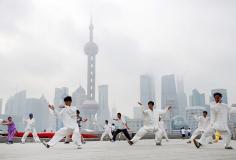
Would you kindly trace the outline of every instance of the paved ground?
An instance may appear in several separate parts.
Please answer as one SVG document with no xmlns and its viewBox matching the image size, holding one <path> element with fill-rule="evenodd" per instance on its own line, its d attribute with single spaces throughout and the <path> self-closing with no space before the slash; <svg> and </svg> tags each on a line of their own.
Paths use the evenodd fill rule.
<svg viewBox="0 0 236 160">
<path fill-rule="evenodd" d="M 186 140 L 170 140 L 170 142 L 163 142 L 163 146 L 155 146 L 153 140 L 142 140 L 133 146 L 129 146 L 126 141 L 119 141 L 114 143 L 108 142 L 103 142 L 95 141 L 87 142 L 81 150 L 75 148 L 74 144 L 68 144 L 66 145 L 62 143 L 57 144 L 55 147 L 49 149 L 45 148 L 42 144 L 29 143 L 25 144 L 17 144 L 9 145 L 1 143 L 0 146 L 0 160 L 48 160 L 46 159 L 55 160 L 109 160 L 145 160 L 163 160 L 161 159 L 170 160 L 180 160 L 184 159 L 193 160 L 201 160 L 205 159 L 210 160 L 235 160 L 236 158 L 236 141 L 232 141 L 232 145 L 235 149 L 235 150 L 224 150 L 222 144 L 213 144 L 206 147 L 200 149 L 196 149 L 192 144 L 186 144 Z"/>
</svg>

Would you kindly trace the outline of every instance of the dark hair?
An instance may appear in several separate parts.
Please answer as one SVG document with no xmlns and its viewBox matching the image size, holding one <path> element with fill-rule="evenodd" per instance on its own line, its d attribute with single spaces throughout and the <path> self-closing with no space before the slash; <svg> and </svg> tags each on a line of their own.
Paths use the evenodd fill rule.
<svg viewBox="0 0 236 160">
<path fill-rule="evenodd" d="M 149 101 L 148 104 L 149 105 L 154 105 L 154 102 L 153 101 Z"/>
<path fill-rule="evenodd" d="M 105 120 L 106 123 L 108 123 L 108 120 Z"/>
<path fill-rule="evenodd" d="M 33 113 L 30 113 L 29 116 L 33 116 Z"/>
<path fill-rule="evenodd" d="M 72 102 L 72 97 L 70 96 L 68 96 L 64 98 L 64 102 Z"/>
<path fill-rule="evenodd" d="M 112 125 L 115 125 L 113 122 Z"/>
<path fill-rule="evenodd" d="M 12 118 L 11 119 L 13 118 L 10 116 L 9 115 L 8 119 Z"/>
<path fill-rule="evenodd" d="M 78 110 L 76 110 L 76 114 L 80 114 L 80 111 Z"/>
<path fill-rule="evenodd" d="M 218 96 L 222 97 L 222 94 L 218 92 L 217 92 L 213 94 L 214 97 Z"/>
<path fill-rule="evenodd" d="M 208 112 L 207 111 L 203 111 L 203 113 L 208 114 Z"/>
<path fill-rule="evenodd" d="M 121 113 L 117 113 L 117 115 L 121 116 Z"/>
</svg>

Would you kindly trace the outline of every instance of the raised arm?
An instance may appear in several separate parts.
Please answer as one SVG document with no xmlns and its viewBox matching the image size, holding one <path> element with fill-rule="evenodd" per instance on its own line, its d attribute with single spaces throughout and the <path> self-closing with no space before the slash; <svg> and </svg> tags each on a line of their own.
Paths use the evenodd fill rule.
<svg viewBox="0 0 236 160">
<path fill-rule="evenodd" d="M 138 103 L 140 106 L 143 114 L 147 114 L 147 110 L 145 110 L 145 108 L 141 102 L 138 102 Z"/>
<path fill-rule="evenodd" d="M 157 110 L 157 112 L 160 116 L 161 115 L 165 114 L 173 107 L 170 106 L 166 107 L 166 108 L 161 110 Z"/>
</svg>

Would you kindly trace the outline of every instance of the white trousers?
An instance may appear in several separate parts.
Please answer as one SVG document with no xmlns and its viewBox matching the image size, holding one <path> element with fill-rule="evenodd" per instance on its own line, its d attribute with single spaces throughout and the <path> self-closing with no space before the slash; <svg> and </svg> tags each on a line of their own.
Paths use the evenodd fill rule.
<svg viewBox="0 0 236 160">
<path fill-rule="evenodd" d="M 208 144 L 210 137 L 212 137 L 212 135 L 217 131 L 213 128 L 211 127 L 207 129 L 202 135 L 200 140 L 199 141 L 200 143 L 204 145 Z M 225 147 L 231 146 L 230 145 L 231 137 L 231 133 L 229 129 L 228 130 L 222 131 L 220 131 L 221 135 L 223 139 L 223 141 L 225 145 Z"/>
<path fill-rule="evenodd" d="M 163 135 L 162 138 L 164 136 L 166 140 L 169 140 L 166 130 L 164 130 L 166 129 L 162 130 Z"/>
<path fill-rule="evenodd" d="M 100 141 L 103 141 L 104 138 L 107 134 L 111 140 L 113 137 L 112 132 L 111 134 L 111 130 L 107 131 L 105 131 L 102 135 Z"/>
<path fill-rule="evenodd" d="M 161 143 L 163 135 L 163 131 L 158 128 L 159 127 L 153 126 L 143 126 L 143 127 L 139 129 L 139 130 L 132 139 L 131 141 L 134 143 L 138 142 L 140 139 L 148 133 L 154 133 L 155 135 L 155 142 L 157 143 Z"/>
<path fill-rule="evenodd" d="M 23 143 L 27 140 L 26 139 L 31 132 L 32 132 L 33 137 L 35 141 L 36 142 L 40 142 L 40 140 L 37 134 L 37 132 L 35 128 L 31 128 L 33 129 L 27 129 L 24 134 L 21 140 L 22 144 Z"/>
<path fill-rule="evenodd" d="M 72 140 L 76 145 L 80 146 L 81 144 L 81 135 L 79 129 L 79 127 L 77 127 L 73 129 L 65 127 L 64 127 L 60 129 L 55 133 L 55 134 L 51 140 L 47 143 L 49 146 L 53 146 L 57 143 L 59 142 L 65 137 L 70 134 L 72 134 Z"/>
</svg>

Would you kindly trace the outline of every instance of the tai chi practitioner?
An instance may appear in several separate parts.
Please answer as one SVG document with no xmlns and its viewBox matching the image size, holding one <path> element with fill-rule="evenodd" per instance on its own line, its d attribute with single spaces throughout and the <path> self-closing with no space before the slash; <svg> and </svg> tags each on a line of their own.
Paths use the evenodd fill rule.
<svg viewBox="0 0 236 160">
<path fill-rule="evenodd" d="M 161 130 L 162 134 L 165 138 L 168 143 L 169 140 L 166 130 L 165 124 L 161 117 L 159 117 L 159 122 L 158 123 L 159 127 Z"/>
<path fill-rule="evenodd" d="M 148 109 L 145 109 L 144 106 L 143 107 L 141 103 L 138 104 L 142 107 L 144 119 L 144 126 L 141 128 L 139 130 L 136 134 L 132 139 L 133 140 L 128 141 L 130 145 L 132 145 L 137 142 L 145 135 L 148 133 L 155 133 L 155 137 L 156 145 L 161 145 L 162 138 L 163 134 L 162 130 L 159 128 L 158 124 L 159 116 L 162 114 L 168 113 L 166 112 L 172 108 L 170 107 L 165 108 L 167 109 L 161 110 L 154 109 L 154 103 L 153 101 L 149 101 L 148 104 Z"/>
<path fill-rule="evenodd" d="M 47 144 L 44 140 L 43 144 L 48 148 L 49 148 L 53 146 L 60 141 L 66 136 L 69 134 L 72 134 L 72 141 L 76 144 L 78 149 L 80 149 L 82 148 L 81 137 L 80 131 L 78 125 L 76 121 L 76 107 L 71 106 L 72 102 L 72 98 L 69 96 L 68 96 L 64 98 L 65 105 L 59 107 L 63 109 L 60 112 L 55 109 L 54 106 L 50 105 L 49 106 L 50 109 L 53 110 L 54 114 L 55 114 L 62 119 L 62 120 L 64 127 L 58 130 L 50 141 Z"/>
<path fill-rule="evenodd" d="M 198 141 L 194 139 L 194 143 L 197 148 L 199 148 L 203 145 L 206 145 L 209 138 L 210 137 L 217 131 L 219 131 L 220 132 L 222 137 L 225 144 L 225 149 L 233 149 L 230 145 L 231 137 L 231 133 L 229 129 L 228 124 L 229 114 L 232 113 L 236 113 L 236 108 L 227 106 L 227 105 L 222 103 L 222 94 L 220 93 L 214 93 L 214 95 L 215 103 L 211 104 L 211 108 L 210 106 L 211 112 L 211 116 L 210 125 L 201 137 L 202 138 Z"/>
<path fill-rule="evenodd" d="M 207 117 L 208 112 L 207 114 L 207 111 L 203 111 L 203 115 L 201 116 L 199 116 L 195 115 L 194 117 L 197 122 L 198 122 L 198 126 L 196 130 L 192 133 L 192 135 L 190 139 L 187 143 L 191 143 L 197 136 L 201 135 L 206 131 L 210 124 L 210 119 L 211 118 Z M 210 139 L 209 140 L 210 142 Z"/>
<path fill-rule="evenodd" d="M 103 140 L 106 135 L 108 135 L 111 141 L 113 137 L 112 132 L 111 126 L 108 122 L 108 120 L 105 120 L 105 124 L 103 128 L 104 130 L 104 131 L 101 137 L 100 141 L 104 141 Z"/>
<path fill-rule="evenodd" d="M 87 122 L 88 119 L 87 118 L 83 119 L 80 115 L 80 111 L 78 110 L 76 110 L 77 119 L 77 123 L 80 130 L 80 133 L 82 129 L 81 130 L 82 126 L 82 122 Z M 65 139 L 65 142 L 63 143 L 68 144 L 70 143 L 70 138 L 71 134 L 68 134 Z M 81 139 L 82 144 L 85 144 L 86 142 L 81 133 Z"/>
<path fill-rule="evenodd" d="M 35 128 L 35 118 L 33 118 L 33 114 L 31 112 L 29 115 L 29 118 L 23 120 L 26 124 L 25 132 L 21 140 L 21 143 L 24 144 L 26 140 L 26 139 L 31 132 L 32 134 L 34 139 L 36 143 L 37 143 L 41 142 L 37 134 L 37 132 Z"/>
<path fill-rule="evenodd" d="M 7 136 L 8 141 L 7 144 L 13 144 L 13 140 L 14 136 L 16 133 L 17 132 L 16 127 L 12 119 L 12 117 L 8 117 L 8 119 L 6 120 L 4 120 L 0 123 L 3 125 L 7 125 L 8 127 L 8 138 Z"/>
<path fill-rule="evenodd" d="M 117 113 L 117 118 L 112 120 L 118 121 L 117 122 L 117 128 L 115 132 L 114 133 L 112 140 L 113 142 L 116 141 L 116 136 L 120 133 L 122 132 L 128 140 L 131 140 L 131 138 L 128 132 L 129 127 L 128 126 L 125 120 L 125 118 L 120 114 L 122 113 Z"/>
</svg>

